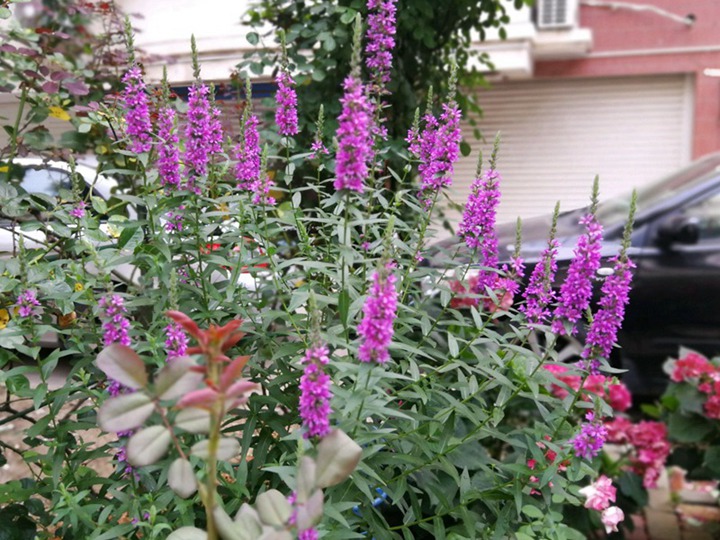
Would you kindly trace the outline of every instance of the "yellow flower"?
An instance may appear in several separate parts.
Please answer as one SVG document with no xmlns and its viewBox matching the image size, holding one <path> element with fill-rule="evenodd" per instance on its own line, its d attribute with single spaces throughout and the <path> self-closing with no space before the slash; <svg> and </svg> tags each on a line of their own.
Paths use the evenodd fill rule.
<svg viewBox="0 0 720 540">
<path fill-rule="evenodd" d="M 80 284 L 79 282 L 75 284 L 74 289 L 76 292 L 80 292 L 84 290 L 84 287 L 81 282 Z"/>
<path fill-rule="evenodd" d="M 4 329 L 7 325 L 9 321 L 10 317 L 9 313 L 7 309 L 0 309 L 0 329 Z"/>
<path fill-rule="evenodd" d="M 50 106 L 49 109 L 49 115 L 55 118 L 65 121 L 69 121 L 71 118 L 69 114 L 62 108 L 58 106 Z"/>
</svg>

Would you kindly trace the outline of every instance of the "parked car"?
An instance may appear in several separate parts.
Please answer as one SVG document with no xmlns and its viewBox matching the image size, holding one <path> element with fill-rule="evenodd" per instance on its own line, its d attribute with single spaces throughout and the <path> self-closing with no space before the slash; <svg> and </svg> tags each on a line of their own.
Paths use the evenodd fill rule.
<svg viewBox="0 0 720 540">
<path fill-rule="evenodd" d="M 706 156 L 677 172 L 638 191 L 636 218 L 629 255 L 636 265 L 630 297 L 613 364 L 628 370 L 622 379 L 636 395 L 651 397 L 661 394 L 668 380 L 661 367 L 668 356 L 676 356 L 681 345 L 709 355 L 720 355 L 720 152 Z M 600 203 L 597 216 L 604 227 L 603 263 L 598 273 L 602 275 L 612 271 L 608 259 L 618 253 L 631 198 L 629 194 Z M 588 209 L 582 208 L 563 213 L 559 216 L 557 235 L 560 245 L 558 256 L 558 286 L 562 281 L 579 235 L 584 231 L 578 220 Z M 551 216 L 524 220 L 522 255 L 531 268 L 546 245 Z M 498 225 L 500 260 L 509 259 L 514 248 L 515 224 Z M 462 249 L 457 238 L 443 242 L 430 260 L 430 264 L 443 266 L 443 255 Z M 564 343 L 563 357 L 579 354 L 582 344 L 578 339 Z"/>
</svg>

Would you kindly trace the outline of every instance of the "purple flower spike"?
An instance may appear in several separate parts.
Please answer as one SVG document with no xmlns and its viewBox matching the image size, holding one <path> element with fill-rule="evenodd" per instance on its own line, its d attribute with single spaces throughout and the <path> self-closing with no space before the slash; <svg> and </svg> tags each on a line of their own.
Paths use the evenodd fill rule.
<svg viewBox="0 0 720 540">
<path fill-rule="evenodd" d="M 174 322 L 171 322 L 165 329 L 166 335 L 165 346 L 168 360 L 185 355 L 187 351 L 189 341 L 187 336 L 181 326 Z"/>
<path fill-rule="evenodd" d="M 297 96 L 294 88 L 295 82 L 289 73 L 282 69 L 277 76 L 277 90 L 276 97 L 277 107 L 275 115 L 275 121 L 278 127 L 278 134 L 285 136 L 292 136 L 298 134 Z"/>
<path fill-rule="evenodd" d="M 346 189 L 360 193 L 364 191 L 364 181 L 368 175 L 368 163 L 373 157 L 373 106 L 365 93 L 365 89 L 359 78 L 350 76 L 345 79 L 344 86 L 345 93 L 341 100 L 342 106 L 337 133 L 338 148 L 336 162 L 336 178 L 333 184 L 336 190 Z"/>
<path fill-rule="evenodd" d="M 419 133 L 411 128 L 407 140 L 410 144 L 409 149 L 420 161 L 418 168 L 421 178 L 420 197 L 428 208 L 431 204 L 433 197 L 441 188 L 451 186 L 454 166 L 460 155 L 460 142 L 461 138 L 460 121 L 460 111 L 456 103 L 443 104 L 443 112 L 439 119 L 429 113 L 424 116 L 425 128 Z"/>
<path fill-rule="evenodd" d="M 116 294 L 101 298 L 98 304 L 100 308 L 100 316 L 103 321 L 104 345 L 108 346 L 114 343 L 119 343 L 128 347 L 131 343 L 129 333 L 130 323 L 126 316 L 127 312 L 125 307 L 123 298 Z"/>
<path fill-rule="evenodd" d="M 70 216 L 77 219 L 81 219 L 85 217 L 86 213 L 86 203 L 83 201 L 78 201 L 69 212 Z"/>
<path fill-rule="evenodd" d="M 591 459 L 598 455 L 603 447 L 608 434 L 607 429 L 600 421 L 596 421 L 594 413 L 590 412 L 586 415 L 587 422 L 582 424 L 579 432 L 572 441 L 575 450 L 575 454 L 580 458 Z"/>
<path fill-rule="evenodd" d="M 151 139 L 152 126 L 150 118 L 146 88 L 140 68 L 133 65 L 122 78 L 124 86 L 122 96 L 126 113 L 126 121 L 127 125 L 126 132 L 131 141 L 130 150 L 136 153 L 148 152 L 152 148 Z"/>
<path fill-rule="evenodd" d="M 41 305 L 37 298 L 37 292 L 31 289 L 27 289 L 19 295 L 16 304 L 19 316 L 24 318 L 40 314 L 39 306 Z"/>
<path fill-rule="evenodd" d="M 564 320 L 572 324 L 570 334 L 575 334 L 577 330 L 576 325 L 589 305 L 592 294 L 592 283 L 601 262 L 602 227 L 593 214 L 588 214 L 579 222 L 586 226 L 586 232 L 579 238 L 578 243 L 574 251 L 574 257 L 568 269 L 567 277 L 560 290 L 560 301 L 554 313 L 554 320 L 552 324 L 552 331 L 561 335 L 565 333 Z"/>
<path fill-rule="evenodd" d="M 260 178 L 253 184 L 252 189 L 254 195 L 252 200 L 253 204 L 260 205 L 274 206 L 276 202 L 275 198 L 269 195 L 271 188 L 276 184 L 271 180 L 266 172 L 262 172 Z"/>
<path fill-rule="evenodd" d="M 532 271 L 528 285 L 522 296 L 527 300 L 519 309 L 524 313 L 531 324 L 542 324 L 548 321 L 550 314 L 549 305 L 553 302 L 555 295 L 552 285 L 557 268 L 556 256 L 558 243 L 554 238 L 543 252 L 540 259 Z"/>
<path fill-rule="evenodd" d="M 246 191 L 253 191 L 260 175 L 261 163 L 261 149 L 260 149 L 258 128 L 259 120 L 254 114 L 250 114 L 244 124 L 242 139 L 235 149 L 235 157 L 238 161 L 235 169 L 237 184 L 237 188 Z"/>
<path fill-rule="evenodd" d="M 480 264 L 488 268 L 499 268 L 498 241 L 495 229 L 497 208 L 500 198 L 499 181 L 501 175 L 491 168 L 473 182 L 472 187 L 458 231 L 459 236 L 463 237 L 468 248 L 472 250 L 478 250 L 480 255 Z M 479 292 L 484 293 L 486 286 L 493 286 L 497 276 L 494 272 L 482 271 L 477 286 Z"/>
<path fill-rule="evenodd" d="M 323 372 L 323 368 L 329 361 L 329 351 L 327 345 L 316 345 L 306 350 L 304 360 L 306 366 L 300 382 L 300 397 L 299 410 L 303 425 L 306 429 L 304 436 L 307 439 L 314 437 L 324 438 L 330 431 L 329 417 L 330 413 L 330 400 L 332 396 L 330 389 L 331 380 L 329 376 Z"/>
<path fill-rule="evenodd" d="M 388 350 L 394 333 L 393 326 L 396 316 L 398 295 L 395 287 L 396 277 L 391 273 L 392 267 L 388 266 L 380 272 L 374 272 L 372 278 L 372 284 L 363 308 L 364 317 L 358 327 L 357 331 L 362 340 L 358 353 L 358 358 L 363 362 L 376 362 L 382 364 L 386 363 L 390 357 Z"/>
<path fill-rule="evenodd" d="M 396 0 L 368 0 L 367 5 L 369 11 L 368 18 L 367 44 L 365 49 L 366 65 L 372 73 L 378 90 L 386 86 L 390 81 L 390 75 L 392 67 L 392 51 L 395 46 L 396 22 Z"/>
<path fill-rule="evenodd" d="M 200 189 L 196 184 L 197 179 L 207 173 L 211 152 L 215 149 L 217 136 L 217 126 L 213 124 L 215 117 L 214 113 L 211 109 L 209 99 L 209 87 L 204 84 L 195 84 L 189 89 L 186 134 L 186 145 L 184 159 L 187 175 L 184 188 L 196 193 L 200 193 Z"/>
<path fill-rule="evenodd" d="M 601 289 L 602 297 L 599 303 L 599 308 L 592 321 L 586 340 L 586 344 L 582 356 L 586 361 L 591 373 L 596 374 L 599 369 L 599 358 L 608 358 L 617 339 L 617 333 L 625 316 L 625 308 L 628 302 L 632 275 L 632 269 L 636 267 L 631 260 L 614 257 L 614 273 L 606 277 Z"/>
<path fill-rule="evenodd" d="M 178 145 L 179 140 L 175 127 L 175 111 L 169 107 L 164 107 L 159 111 L 158 120 L 158 136 L 160 140 L 158 148 L 158 160 L 157 164 L 158 172 L 162 186 L 168 186 L 171 188 L 178 188 L 181 182 L 180 173 L 180 159 Z"/>
<path fill-rule="evenodd" d="M 319 536 L 317 531 L 314 527 L 309 529 L 306 529 L 299 532 L 298 536 L 298 540 L 318 540 Z"/>
</svg>

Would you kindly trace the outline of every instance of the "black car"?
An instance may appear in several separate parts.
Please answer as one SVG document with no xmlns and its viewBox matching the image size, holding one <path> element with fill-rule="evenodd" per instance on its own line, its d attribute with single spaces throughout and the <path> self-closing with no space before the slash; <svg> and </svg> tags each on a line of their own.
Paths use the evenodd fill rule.
<svg viewBox="0 0 720 540">
<path fill-rule="evenodd" d="M 668 382 L 661 365 L 670 356 L 676 356 L 681 345 L 711 356 L 720 354 L 720 153 L 709 155 L 674 174 L 638 191 L 636 218 L 629 255 L 636 265 L 629 304 L 612 363 L 629 371 L 622 378 L 635 395 L 652 397 L 661 394 Z M 604 227 L 603 263 L 598 273 L 602 275 L 611 271 L 610 258 L 618 253 L 631 199 L 630 194 L 600 203 L 597 216 Z M 558 284 L 562 281 L 579 235 L 585 230 L 578 222 L 587 209 L 582 208 L 560 214 L 558 221 L 557 238 L 561 244 L 558 253 Z M 528 272 L 546 246 L 551 216 L 524 220 L 522 256 L 529 264 Z M 513 224 L 498 225 L 500 259 L 508 260 L 514 248 L 515 228 Z M 579 353 L 582 344 L 573 340 L 565 345 L 564 357 Z M 456 249 L 445 241 L 440 252 L 451 253 Z"/>
</svg>

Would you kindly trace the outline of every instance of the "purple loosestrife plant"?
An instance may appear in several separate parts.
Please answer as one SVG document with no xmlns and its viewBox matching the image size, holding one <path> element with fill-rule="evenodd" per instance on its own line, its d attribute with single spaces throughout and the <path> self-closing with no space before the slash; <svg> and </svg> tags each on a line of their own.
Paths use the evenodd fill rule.
<svg viewBox="0 0 720 540">
<path fill-rule="evenodd" d="M 235 149 L 235 157 L 238 161 L 236 165 L 235 171 L 238 189 L 251 191 L 260 175 L 261 149 L 260 150 L 258 128 L 259 120 L 252 112 L 243 123 L 243 131 L 241 139 Z"/>
<path fill-rule="evenodd" d="M 348 190 L 362 193 L 364 189 L 364 182 L 369 173 L 368 163 L 373 157 L 373 117 L 374 107 L 366 95 L 364 86 L 358 77 L 352 74 L 345 79 L 343 86 L 345 91 L 341 100 L 342 106 L 342 111 L 338 119 L 339 124 L 336 135 L 338 147 L 336 161 L 336 178 L 333 184 L 336 190 Z"/>
<path fill-rule="evenodd" d="M 353 69 L 343 82 L 344 94 L 340 101 L 342 106 L 341 113 L 338 118 L 336 164 L 336 178 L 334 182 L 335 189 L 353 191 L 360 193 L 364 192 L 364 183 L 369 173 L 369 163 L 374 156 L 373 141 L 375 130 L 374 114 L 376 109 L 368 96 L 366 88 L 361 81 L 360 74 L 362 24 L 358 13 L 355 23 L 351 65 Z"/>
<path fill-rule="evenodd" d="M 458 106 L 454 100 L 454 89 L 455 83 L 451 80 L 451 91 L 448 103 L 442 105 L 443 112 L 438 119 L 430 111 L 430 99 L 428 105 L 428 111 L 424 116 L 424 127 L 421 131 L 418 125 L 414 125 L 408 133 L 409 150 L 421 162 L 418 166 L 421 182 L 419 196 L 426 206 L 430 207 L 435 197 L 442 188 L 451 186 L 454 166 L 460 155 L 460 143 L 462 135 L 460 128 L 461 113 Z"/>
<path fill-rule="evenodd" d="M 100 317 L 103 322 L 102 326 L 103 332 L 103 342 L 106 347 L 114 343 L 118 343 L 122 345 L 128 346 L 132 343 L 129 336 L 130 322 L 126 316 L 127 310 L 125 307 L 123 298 L 115 293 L 101 298 L 98 304 L 100 311 Z M 108 392 L 111 396 L 115 396 L 121 393 L 123 386 L 116 381 L 111 380 L 108 388 Z"/>
<path fill-rule="evenodd" d="M 129 335 L 130 323 L 126 315 L 128 310 L 125 307 L 123 298 L 117 294 L 111 294 L 100 299 L 98 304 L 100 309 L 100 316 L 103 321 L 103 342 L 106 347 L 114 343 L 119 343 L 122 345 L 129 346 L 131 342 Z"/>
<path fill-rule="evenodd" d="M 19 316 L 25 318 L 40 314 L 39 306 L 41 305 L 37 298 L 37 292 L 32 289 L 27 289 L 18 296 L 16 304 L 17 308 L 17 312 Z"/>
<path fill-rule="evenodd" d="M 560 290 L 560 298 L 559 303 L 555 310 L 552 331 L 558 334 L 565 334 L 564 320 L 570 323 L 570 334 L 574 335 L 577 331 L 577 324 L 589 306 L 592 293 L 593 280 L 600 265 L 601 259 L 602 227 L 598 222 L 594 214 L 588 214 L 581 219 L 580 223 L 586 227 L 586 232 L 579 238 L 578 243 L 574 251 L 574 257 L 568 269 L 567 276 Z"/>
<path fill-rule="evenodd" d="M 480 256 L 479 265 L 495 270 L 499 266 L 498 241 L 495 229 L 497 209 L 500 199 L 500 193 L 499 186 L 500 176 L 493 166 L 483 174 L 481 174 L 481 158 L 478 165 L 476 178 L 472 185 L 471 190 L 458 230 L 458 235 L 463 238 L 468 248 L 474 251 L 478 251 Z M 484 293 L 486 287 L 493 287 L 497 277 L 496 273 L 486 270 L 481 270 L 476 287 L 478 292 Z M 495 161 L 495 151 L 492 160 L 493 165 Z"/>
<path fill-rule="evenodd" d="M 130 151 L 137 153 L 148 152 L 152 146 L 152 124 L 150 118 L 146 88 L 140 68 L 136 65 L 132 65 L 122 79 L 124 86 L 122 93 L 122 97 L 125 110 L 126 126 L 126 133 L 130 140 Z"/>
<path fill-rule="evenodd" d="M 161 185 L 173 189 L 179 188 L 181 183 L 180 170 L 180 158 L 178 146 L 179 141 L 175 124 L 175 111 L 168 106 L 163 106 L 158 113 L 158 135 L 159 139 L 158 148 L 158 156 L 157 167 Z"/>
<path fill-rule="evenodd" d="M 630 286 L 632 278 L 632 271 L 635 267 L 634 263 L 627 257 L 616 257 L 612 259 L 614 263 L 614 272 L 605 278 L 601 291 L 602 297 L 599 303 L 599 308 L 594 316 L 587 335 L 585 348 L 581 356 L 587 361 L 590 372 L 597 375 L 599 368 L 599 358 L 608 359 L 617 338 L 617 334 L 624 318 L 625 308 L 629 299 Z"/>
<path fill-rule="evenodd" d="M 557 269 L 557 263 L 556 259 L 558 243 L 555 239 L 559 209 L 559 202 L 555 208 L 548 244 L 542 253 L 530 276 L 528 285 L 523 294 L 526 303 L 520 306 L 519 310 L 524 313 L 530 324 L 542 324 L 547 323 L 551 315 L 549 307 L 555 298 L 555 293 L 552 287 Z"/>
<path fill-rule="evenodd" d="M 76 219 L 81 219 L 85 217 L 86 213 L 86 203 L 83 201 L 77 201 L 73 206 L 68 212 L 70 216 Z"/>
<path fill-rule="evenodd" d="M 397 280 L 392 271 L 394 266 L 389 263 L 382 268 L 374 272 L 368 296 L 363 307 L 363 318 L 357 329 L 361 342 L 358 353 L 359 359 L 363 362 L 376 362 L 382 364 L 386 363 L 390 357 L 388 350 L 394 333 L 393 326 L 397 312 L 398 294 L 395 285 Z"/>
<path fill-rule="evenodd" d="M 316 127 L 315 136 L 310 148 L 311 150 L 310 159 L 318 159 L 321 154 L 329 155 L 329 151 L 328 150 L 323 142 L 324 114 L 324 107 L 321 103 L 318 113 L 318 117 L 316 123 Z"/>
<path fill-rule="evenodd" d="M 368 0 L 367 5 L 369 13 L 367 20 L 368 25 L 367 36 L 367 43 L 365 49 L 366 65 L 372 74 L 374 82 L 373 91 L 380 94 L 390 81 L 390 75 L 392 68 L 392 51 L 395 46 L 396 22 L 396 0 Z"/>
<path fill-rule="evenodd" d="M 207 85 L 196 82 L 189 90 L 187 121 L 185 132 L 186 142 L 184 157 L 186 176 L 184 188 L 195 193 L 200 193 L 200 189 L 197 185 L 197 179 L 207 173 L 210 156 L 213 145 L 213 115 L 208 97 L 210 89 Z"/>
<path fill-rule="evenodd" d="M 276 203 L 275 197 L 270 196 L 270 192 L 275 183 L 270 179 L 267 170 L 268 149 L 266 145 L 262 152 L 260 174 L 257 180 L 253 183 L 252 188 L 253 196 L 252 201 L 254 205 L 270 206 L 274 206 Z"/>
<path fill-rule="evenodd" d="M 257 117 L 252 111 L 252 91 L 251 82 L 246 80 L 246 105 L 243 112 L 240 139 L 234 150 L 234 156 L 237 161 L 235 168 L 235 174 L 237 182 L 237 189 L 252 192 L 261 174 L 261 153 L 259 133 L 258 129 L 259 121 Z"/>
<path fill-rule="evenodd" d="M 573 259 L 568 269 L 567 276 L 561 287 L 559 303 L 555 310 L 552 325 L 552 331 L 560 335 L 566 333 L 565 320 L 570 324 L 570 334 L 574 335 L 577 331 L 577 324 L 589 306 L 592 293 L 593 282 L 601 261 L 602 233 L 602 226 L 597 222 L 596 213 L 598 198 L 598 178 L 596 178 L 593 187 L 592 200 L 590 212 L 580 220 L 580 224 L 585 225 L 585 233 L 581 235 L 575 248 Z"/>
<path fill-rule="evenodd" d="M 593 412 L 586 413 L 586 422 L 582 424 L 579 432 L 572 441 L 576 456 L 587 459 L 591 459 L 599 455 L 604 445 L 608 433 L 607 429 L 600 420 L 596 420 Z"/>
<path fill-rule="evenodd" d="M 275 122 L 277 126 L 279 134 L 285 136 L 292 136 L 298 134 L 297 94 L 294 88 L 295 82 L 287 70 L 287 68 L 283 68 L 278 74 L 276 79 L 277 85 L 276 100 L 277 106 L 275 116 Z"/>
<path fill-rule="evenodd" d="M 187 351 L 189 341 L 188 337 L 180 325 L 173 321 L 165 327 L 166 340 L 165 341 L 165 348 L 168 360 L 185 355 Z"/>
<path fill-rule="evenodd" d="M 593 374 L 599 373 L 600 359 L 608 359 L 617 338 L 617 334 L 624 318 L 625 308 L 629 300 L 630 287 L 632 278 L 632 271 L 635 267 L 634 263 L 630 260 L 627 254 L 630 244 L 636 206 L 636 194 L 633 193 L 628 220 L 625 226 L 621 251 L 618 255 L 611 260 L 614 264 L 613 273 L 605 278 L 602 286 L 599 307 L 591 322 L 582 356 L 585 360 L 587 369 Z"/>
<path fill-rule="evenodd" d="M 329 351 L 327 346 L 323 344 L 315 344 L 306 350 L 304 359 L 305 367 L 304 372 L 300 380 L 300 392 L 299 411 L 303 426 L 306 430 L 303 436 L 307 439 L 315 437 L 322 438 L 329 434 L 330 430 L 329 416 L 331 411 L 330 402 L 332 395 L 330 388 L 331 382 L 330 376 L 324 373 L 323 368 L 329 361 Z"/>
</svg>

